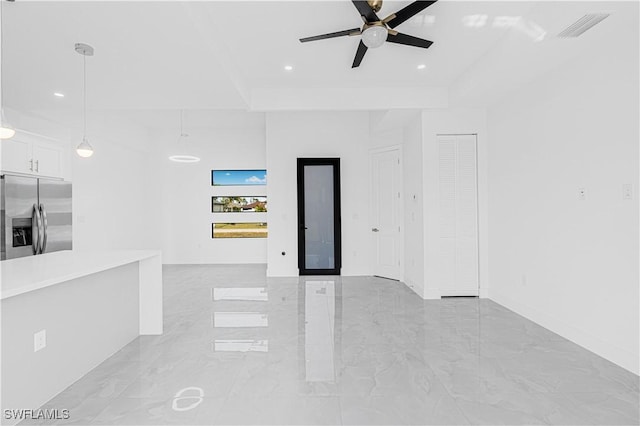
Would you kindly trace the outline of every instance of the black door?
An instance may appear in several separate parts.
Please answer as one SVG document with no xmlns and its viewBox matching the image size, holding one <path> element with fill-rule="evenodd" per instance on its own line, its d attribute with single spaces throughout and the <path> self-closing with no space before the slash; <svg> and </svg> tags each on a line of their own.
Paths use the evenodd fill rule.
<svg viewBox="0 0 640 426">
<path fill-rule="evenodd" d="M 339 275 L 341 267 L 341 227 L 340 204 L 340 158 L 298 158 L 297 163 L 298 189 L 298 265 L 300 275 Z"/>
</svg>

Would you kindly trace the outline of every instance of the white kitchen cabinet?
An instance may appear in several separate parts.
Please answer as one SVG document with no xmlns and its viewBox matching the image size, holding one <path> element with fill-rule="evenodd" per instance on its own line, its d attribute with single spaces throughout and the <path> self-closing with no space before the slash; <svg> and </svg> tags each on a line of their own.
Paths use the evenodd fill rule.
<svg viewBox="0 0 640 426">
<path fill-rule="evenodd" d="M 2 172 L 26 174 L 30 175 L 48 177 L 64 177 L 63 170 L 63 157 L 65 153 L 65 148 L 60 144 L 55 141 L 23 134 L 17 134 L 14 138 L 2 140 L 2 163 L 0 168 Z"/>
<path fill-rule="evenodd" d="M 30 163 L 32 156 L 32 143 L 20 140 L 15 138 L 7 139 L 1 141 L 2 159 L 1 169 L 8 172 L 27 173 L 32 173 Z"/>
<path fill-rule="evenodd" d="M 34 170 L 36 174 L 44 176 L 57 177 L 62 177 L 62 155 L 63 151 L 62 148 L 54 145 L 34 144 L 33 147 Z"/>
</svg>

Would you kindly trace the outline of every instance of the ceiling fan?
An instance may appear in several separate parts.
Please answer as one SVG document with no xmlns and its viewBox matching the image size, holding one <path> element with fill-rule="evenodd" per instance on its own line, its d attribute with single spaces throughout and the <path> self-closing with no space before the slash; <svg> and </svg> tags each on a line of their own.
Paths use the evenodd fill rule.
<svg viewBox="0 0 640 426">
<path fill-rule="evenodd" d="M 437 1 L 416 1 L 381 20 L 376 14 L 382 8 L 382 0 L 351 0 L 364 21 L 363 28 L 356 28 L 300 39 L 301 43 L 344 36 L 362 36 L 351 68 L 359 67 L 368 48 L 376 48 L 387 42 L 423 48 L 429 48 L 434 42 L 397 32 L 394 28 L 411 18 Z"/>
</svg>

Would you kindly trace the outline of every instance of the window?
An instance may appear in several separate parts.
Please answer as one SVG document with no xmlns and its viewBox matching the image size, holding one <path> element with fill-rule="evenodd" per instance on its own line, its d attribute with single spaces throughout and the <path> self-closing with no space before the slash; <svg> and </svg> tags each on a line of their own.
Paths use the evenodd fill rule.
<svg viewBox="0 0 640 426">
<path fill-rule="evenodd" d="M 244 223 L 221 223 L 217 222 L 212 224 L 212 238 L 267 238 L 267 223 L 258 222 Z"/>
</svg>

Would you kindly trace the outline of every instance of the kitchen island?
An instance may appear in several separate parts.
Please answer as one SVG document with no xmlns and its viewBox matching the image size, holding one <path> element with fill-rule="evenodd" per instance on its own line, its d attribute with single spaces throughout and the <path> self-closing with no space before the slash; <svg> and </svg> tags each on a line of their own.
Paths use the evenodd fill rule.
<svg viewBox="0 0 640 426">
<path fill-rule="evenodd" d="M 162 268 L 160 251 L 146 250 L 96 252 L 62 251 L 8 260 L 0 262 L 1 285 L 0 290 L 2 325 L 2 411 L 14 409 L 36 409 L 140 335 L 157 335 L 163 332 L 162 307 Z M 12 423 L 3 417 L 3 425 Z"/>
</svg>

